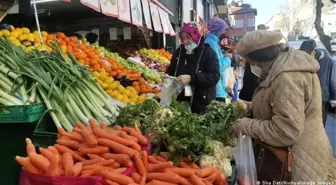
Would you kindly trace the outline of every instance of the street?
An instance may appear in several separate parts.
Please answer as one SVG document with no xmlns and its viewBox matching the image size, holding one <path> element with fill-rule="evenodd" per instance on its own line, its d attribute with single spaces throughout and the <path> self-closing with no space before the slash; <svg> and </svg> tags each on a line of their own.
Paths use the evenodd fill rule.
<svg viewBox="0 0 336 185">
<path fill-rule="evenodd" d="M 333 155 L 335 159 L 336 157 L 336 115 L 334 114 L 329 114 L 326 125 L 326 131 L 328 136 L 333 149 Z"/>
</svg>

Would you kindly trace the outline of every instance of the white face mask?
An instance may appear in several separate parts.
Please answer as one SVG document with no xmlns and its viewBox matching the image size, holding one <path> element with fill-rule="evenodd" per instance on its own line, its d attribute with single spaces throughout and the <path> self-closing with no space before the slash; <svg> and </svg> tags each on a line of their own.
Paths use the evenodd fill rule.
<svg viewBox="0 0 336 185">
<path fill-rule="evenodd" d="M 187 54 L 192 54 L 192 52 L 197 46 L 197 44 L 196 43 L 192 43 L 188 45 L 185 45 L 186 53 Z"/>
<path fill-rule="evenodd" d="M 259 67 L 255 65 L 251 65 L 251 72 L 255 75 L 259 77 L 260 77 L 260 76 L 262 72 L 262 68 Z"/>
</svg>

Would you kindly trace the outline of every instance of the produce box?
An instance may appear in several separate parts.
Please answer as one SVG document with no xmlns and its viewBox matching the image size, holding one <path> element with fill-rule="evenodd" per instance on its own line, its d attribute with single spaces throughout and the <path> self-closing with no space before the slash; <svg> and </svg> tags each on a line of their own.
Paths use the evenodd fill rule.
<svg viewBox="0 0 336 185">
<path fill-rule="evenodd" d="M 31 105 L 9 106 L 0 106 L 0 123 L 31 123 L 36 121 L 40 119 L 43 114 L 46 110 L 46 107 L 42 104 L 33 104 Z"/>
<path fill-rule="evenodd" d="M 49 113 L 45 114 L 38 123 L 34 131 L 33 132 L 32 140 L 35 146 L 38 147 L 46 147 L 54 145 L 56 143 L 57 135 L 57 129 Z"/>
<path fill-rule="evenodd" d="M 231 185 L 235 185 L 237 180 L 237 167 L 234 161 L 231 163 L 232 167 L 232 174 L 227 180 L 228 184 Z"/>
</svg>

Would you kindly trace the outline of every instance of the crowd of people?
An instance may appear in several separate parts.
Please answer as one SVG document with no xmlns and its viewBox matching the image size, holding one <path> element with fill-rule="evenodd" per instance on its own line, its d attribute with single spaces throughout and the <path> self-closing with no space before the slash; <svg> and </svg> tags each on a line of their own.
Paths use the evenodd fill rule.
<svg viewBox="0 0 336 185">
<path fill-rule="evenodd" d="M 281 33 L 261 29 L 246 34 L 239 42 L 235 51 L 246 60 L 245 73 L 243 79 L 243 87 L 239 95 L 240 99 L 246 103 L 252 112 L 251 117 L 244 118 L 234 123 L 231 129 L 231 134 L 236 135 L 240 132 L 254 139 L 254 150 L 256 158 L 257 175 L 259 181 L 274 182 L 274 181 L 307 183 L 311 182 L 328 184 L 335 183 L 336 175 L 336 169 L 331 146 L 324 128 L 326 109 L 326 105 L 336 107 L 336 69 L 335 62 L 330 57 L 317 50 L 313 40 L 304 41 L 299 51 L 289 47 L 284 43 L 280 43 L 283 37 Z M 184 86 L 184 90 L 176 99 L 185 103 L 195 113 L 202 113 L 210 102 L 214 100 L 225 101 L 236 92 L 228 87 L 226 78 L 233 78 L 227 76 L 227 70 L 232 69 L 232 64 L 235 57 L 223 52 L 219 42 L 229 28 L 226 22 L 219 18 L 213 18 L 208 23 L 208 34 L 203 40 L 195 24 L 184 24 L 179 34 L 181 45 L 174 53 L 167 74 L 176 77 Z"/>
</svg>

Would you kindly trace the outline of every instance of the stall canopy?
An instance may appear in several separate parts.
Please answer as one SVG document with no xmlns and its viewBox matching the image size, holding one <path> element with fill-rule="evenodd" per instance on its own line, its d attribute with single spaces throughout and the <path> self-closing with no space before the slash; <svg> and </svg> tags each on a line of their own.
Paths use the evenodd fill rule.
<svg viewBox="0 0 336 185">
<path fill-rule="evenodd" d="M 175 36 L 175 32 L 173 27 L 169 19 L 169 14 L 173 15 L 170 11 L 157 1 L 139 0 L 81 0 L 82 4 L 94 10 L 102 13 L 107 16 L 116 17 L 120 20 L 129 23 L 133 24 L 141 28 L 144 28 L 171 35 L 171 36 Z"/>
</svg>

